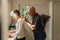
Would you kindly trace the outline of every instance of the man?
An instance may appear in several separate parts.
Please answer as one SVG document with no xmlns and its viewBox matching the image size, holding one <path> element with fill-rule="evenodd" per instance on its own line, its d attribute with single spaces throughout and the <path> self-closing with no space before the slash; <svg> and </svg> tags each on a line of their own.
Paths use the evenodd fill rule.
<svg viewBox="0 0 60 40">
<path fill-rule="evenodd" d="M 42 20 L 41 16 L 37 13 L 36 12 L 35 8 L 34 7 L 30 7 L 29 10 L 28 14 L 32 17 L 32 24 L 28 22 L 26 22 L 32 30 L 34 34 L 34 40 L 45 40 L 46 37 L 45 28 L 43 27 Z"/>
<path fill-rule="evenodd" d="M 20 17 L 20 12 L 17 10 L 15 10 L 11 12 L 11 17 L 18 22 L 16 22 L 16 32 L 12 33 L 14 32 L 9 33 L 9 36 L 12 37 L 17 36 L 16 40 L 25 40 L 25 36 L 24 32 L 23 21 L 24 19 Z"/>
</svg>

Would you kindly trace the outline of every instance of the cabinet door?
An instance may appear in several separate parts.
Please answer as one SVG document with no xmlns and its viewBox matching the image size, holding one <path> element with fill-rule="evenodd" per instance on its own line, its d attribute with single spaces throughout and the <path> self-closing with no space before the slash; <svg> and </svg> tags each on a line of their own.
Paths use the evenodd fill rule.
<svg viewBox="0 0 60 40">
<path fill-rule="evenodd" d="M 54 40 L 60 40 L 60 2 L 54 2 Z"/>
</svg>

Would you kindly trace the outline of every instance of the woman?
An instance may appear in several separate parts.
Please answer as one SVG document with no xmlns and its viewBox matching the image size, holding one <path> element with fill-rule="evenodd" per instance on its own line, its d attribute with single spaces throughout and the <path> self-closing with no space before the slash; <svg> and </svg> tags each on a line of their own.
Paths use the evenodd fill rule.
<svg viewBox="0 0 60 40">
<path fill-rule="evenodd" d="M 11 37 L 13 37 L 17 36 L 16 39 L 17 40 L 25 40 L 25 36 L 24 32 L 23 21 L 25 19 L 20 17 L 20 12 L 17 10 L 15 10 L 11 12 L 11 16 L 13 19 L 17 21 L 16 24 L 16 32 L 12 33 L 14 32 L 9 33 L 10 38 Z"/>
</svg>

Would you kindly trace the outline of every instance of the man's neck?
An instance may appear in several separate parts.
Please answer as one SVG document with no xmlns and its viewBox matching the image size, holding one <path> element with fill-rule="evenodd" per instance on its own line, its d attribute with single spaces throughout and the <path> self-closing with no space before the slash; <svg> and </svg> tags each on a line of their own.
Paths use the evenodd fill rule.
<svg viewBox="0 0 60 40">
<path fill-rule="evenodd" d="M 34 17 L 38 14 L 36 12 L 32 17 Z"/>
</svg>

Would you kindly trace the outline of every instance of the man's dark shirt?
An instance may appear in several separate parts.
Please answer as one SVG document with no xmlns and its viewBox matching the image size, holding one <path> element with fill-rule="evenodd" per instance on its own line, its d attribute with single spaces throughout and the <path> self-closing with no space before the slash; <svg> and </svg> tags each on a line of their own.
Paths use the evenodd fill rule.
<svg viewBox="0 0 60 40">
<path fill-rule="evenodd" d="M 40 15 L 36 13 L 37 14 L 33 17 L 32 18 L 32 24 L 35 25 L 36 29 L 37 30 L 33 30 L 34 35 L 35 39 L 40 40 L 41 39 L 45 39 L 46 37 L 45 28 L 43 26 L 42 19 Z"/>
</svg>

